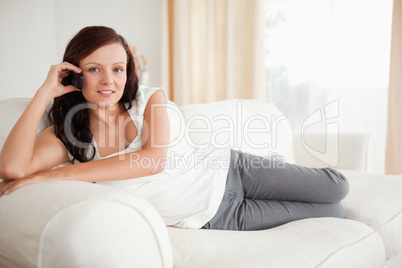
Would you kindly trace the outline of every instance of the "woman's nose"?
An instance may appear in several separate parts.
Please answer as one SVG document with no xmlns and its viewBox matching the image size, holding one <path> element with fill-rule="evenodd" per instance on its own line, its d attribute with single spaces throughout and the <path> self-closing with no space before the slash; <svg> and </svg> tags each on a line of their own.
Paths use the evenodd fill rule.
<svg viewBox="0 0 402 268">
<path fill-rule="evenodd" d="M 101 83 L 107 85 L 111 84 L 113 83 L 112 74 L 109 72 L 104 72 L 102 78 Z"/>
</svg>

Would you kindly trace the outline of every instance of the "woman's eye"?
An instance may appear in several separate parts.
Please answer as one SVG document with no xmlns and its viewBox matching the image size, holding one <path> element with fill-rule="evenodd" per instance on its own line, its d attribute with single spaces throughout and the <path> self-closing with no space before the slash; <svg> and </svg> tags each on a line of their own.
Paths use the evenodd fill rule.
<svg viewBox="0 0 402 268">
<path fill-rule="evenodd" d="M 114 71 L 117 72 L 121 72 L 124 70 L 121 68 L 115 68 Z"/>
<path fill-rule="evenodd" d="M 95 72 L 99 71 L 98 68 L 93 67 L 88 70 L 90 72 Z"/>
</svg>

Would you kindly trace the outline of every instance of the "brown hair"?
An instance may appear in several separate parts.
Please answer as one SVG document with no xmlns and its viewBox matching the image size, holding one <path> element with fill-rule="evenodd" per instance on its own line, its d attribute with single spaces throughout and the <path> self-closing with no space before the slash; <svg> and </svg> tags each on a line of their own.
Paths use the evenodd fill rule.
<svg viewBox="0 0 402 268">
<path fill-rule="evenodd" d="M 75 91 L 54 99 L 54 102 L 49 114 L 50 119 L 54 124 L 56 136 L 61 140 L 75 160 L 82 162 L 86 162 L 92 160 L 95 155 L 95 149 L 92 143 L 93 135 L 90 129 L 88 109 L 79 109 L 70 119 L 68 132 L 75 137 L 70 137 L 66 134 L 65 127 L 65 123 L 66 117 L 70 109 L 80 104 L 87 103 L 81 92 Z M 132 102 L 136 96 L 138 88 L 138 77 L 135 71 L 135 62 L 127 41 L 113 29 L 105 26 L 90 26 L 82 29 L 72 38 L 66 48 L 64 55 L 63 60 L 77 66 L 81 60 L 89 55 L 97 49 L 103 46 L 115 43 L 121 44 L 125 50 L 127 55 L 127 65 L 126 67 L 127 79 L 123 94 L 119 102 L 128 103 L 128 109 L 132 107 Z M 64 79 L 61 83 L 65 84 Z M 89 152 L 92 148 L 92 153 Z"/>
</svg>

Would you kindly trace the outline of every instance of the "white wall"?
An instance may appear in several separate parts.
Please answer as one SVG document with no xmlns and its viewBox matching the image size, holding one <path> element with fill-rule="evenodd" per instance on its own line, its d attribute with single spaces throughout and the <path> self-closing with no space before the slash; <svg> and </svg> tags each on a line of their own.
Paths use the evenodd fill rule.
<svg viewBox="0 0 402 268">
<path fill-rule="evenodd" d="M 0 5 L 0 99 L 15 97 L 30 97 L 42 83 L 46 75 L 50 65 L 57 62 L 56 43 L 55 32 L 56 34 L 55 19 L 55 5 L 53 0 L 32 1 L 26 0 L 1 0 Z"/>
<path fill-rule="evenodd" d="M 51 65 L 61 62 L 65 47 L 70 39 L 83 27 L 93 25 L 105 25 L 113 28 L 120 34 L 126 38 L 130 45 L 137 45 L 137 54 L 146 56 L 148 61 L 147 68 L 150 74 L 150 86 L 160 86 L 161 80 L 161 28 L 162 0 L 71 0 L 67 1 L 47 0 L 0 0 L 0 100 L 15 97 L 32 97 L 43 82 Z"/>
</svg>

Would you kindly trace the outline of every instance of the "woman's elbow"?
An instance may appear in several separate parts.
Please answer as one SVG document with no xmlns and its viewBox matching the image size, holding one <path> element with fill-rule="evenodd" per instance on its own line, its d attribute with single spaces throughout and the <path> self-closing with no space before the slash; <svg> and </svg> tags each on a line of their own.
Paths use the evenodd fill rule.
<svg viewBox="0 0 402 268">
<path fill-rule="evenodd" d="M 13 166 L 6 163 L 1 163 L 0 168 L 0 178 L 4 180 L 12 180 L 21 179 L 25 177 L 24 171 L 21 168 L 17 167 L 13 167 Z"/>
<path fill-rule="evenodd" d="M 133 153 L 130 157 L 130 166 L 145 171 L 144 175 L 145 174 L 150 175 L 155 175 L 160 173 L 164 171 L 167 164 L 167 150 L 144 150 L 142 155 L 141 155 L 137 153 Z"/>
<path fill-rule="evenodd" d="M 155 175 L 160 173 L 164 171 L 165 169 L 166 164 L 166 160 L 164 160 L 157 162 L 157 163 L 153 168 L 153 172 L 151 172 Z"/>
<path fill-rule="evenodd" d="M 161 165 L 156 168 L 156 173 L 154 174 L 158 174 L 161 173 L 165 170 L 165 166 Z"/>
<path fill-rule="evenodd" d="M 153 174 L 158 174 L 164 171 L 167 164 L 167 161 L 166 152 L 162 152 L 160 156 L 158 157 L 157 161 L 154 161 L 155 164 L 153 168 Z"/>
</svg>

